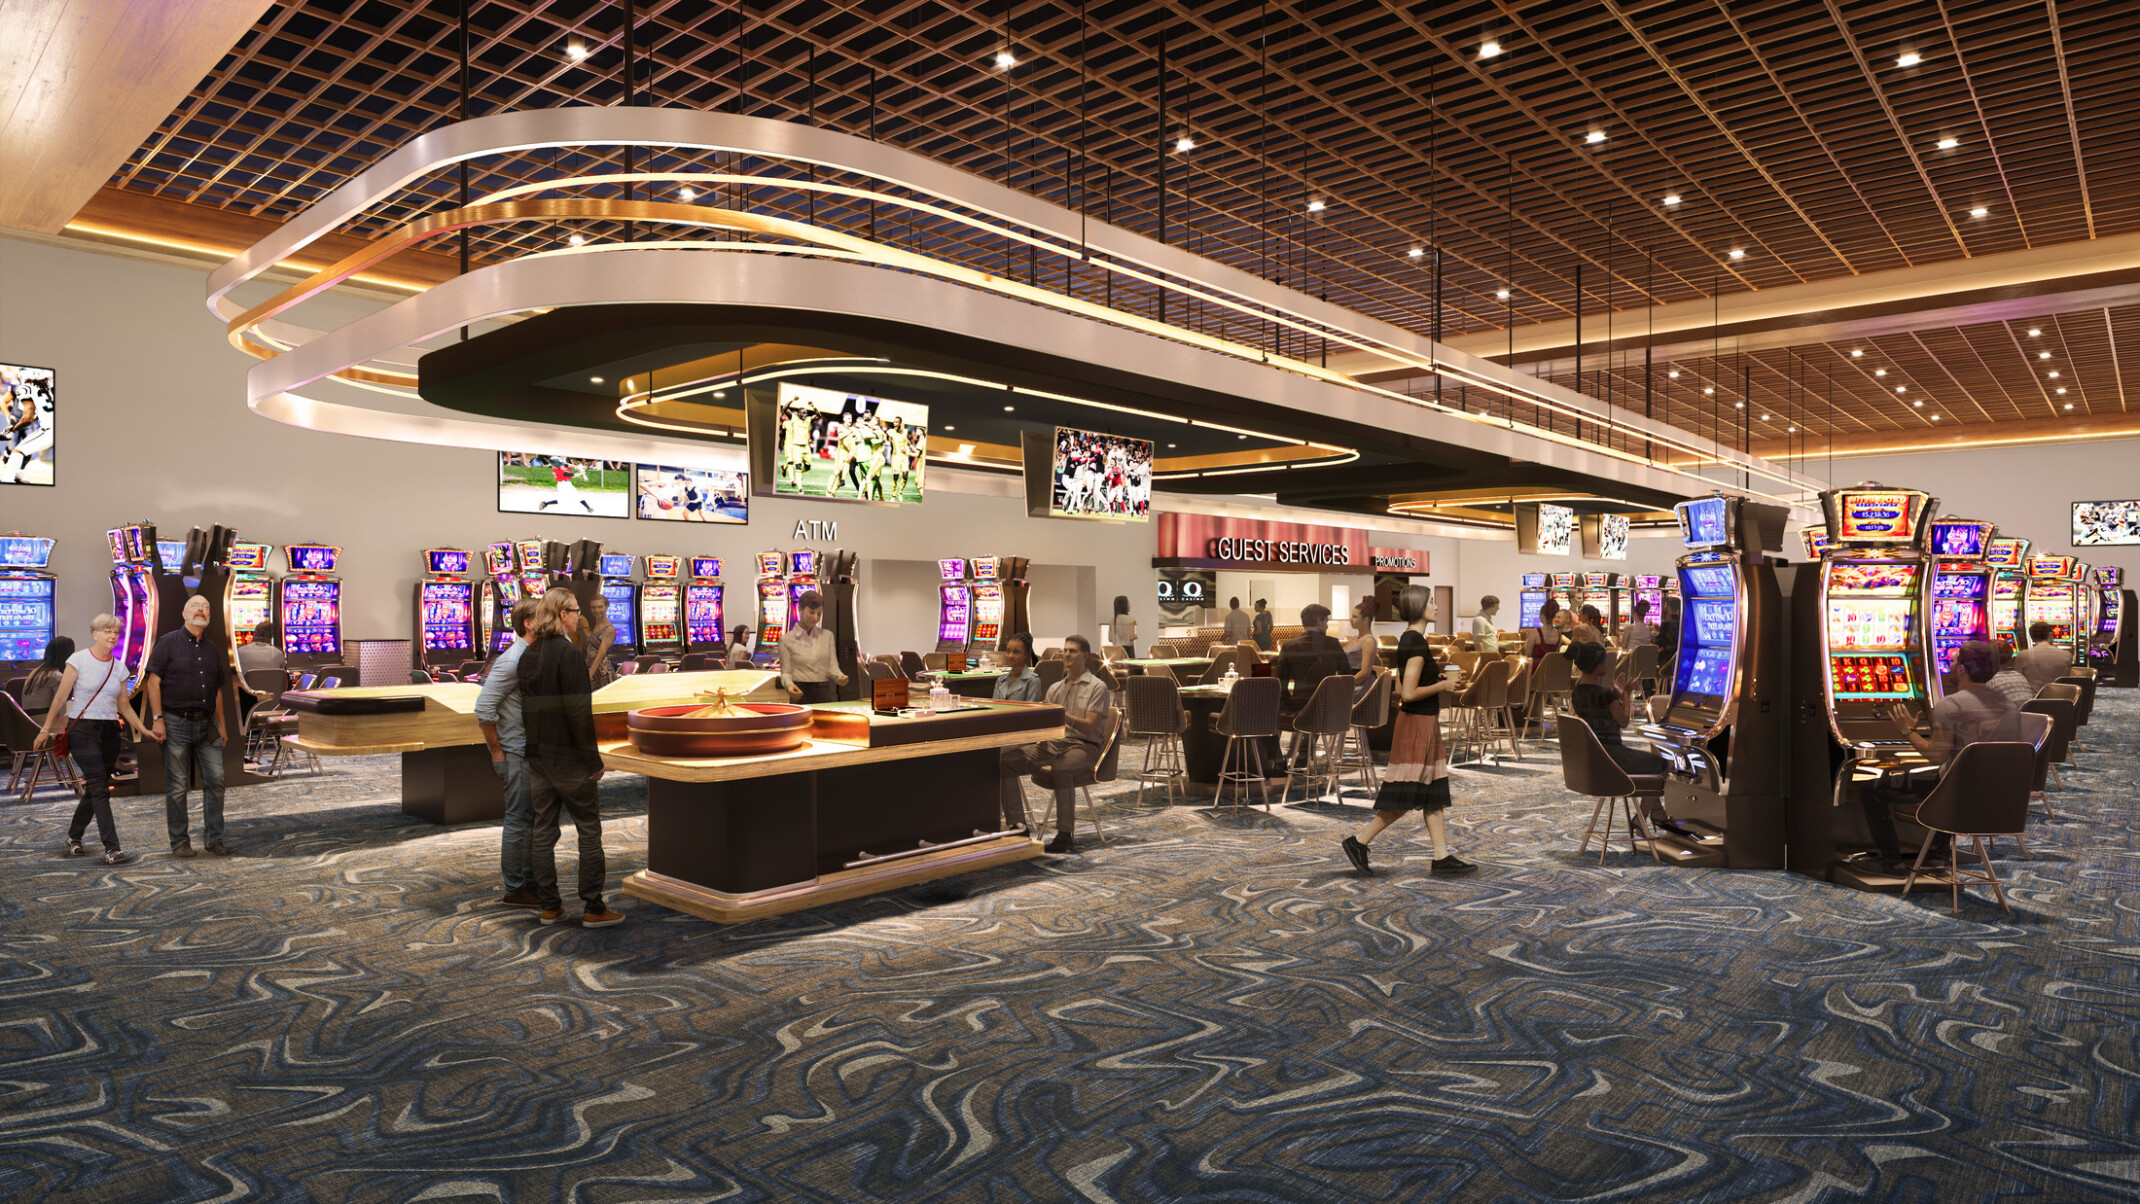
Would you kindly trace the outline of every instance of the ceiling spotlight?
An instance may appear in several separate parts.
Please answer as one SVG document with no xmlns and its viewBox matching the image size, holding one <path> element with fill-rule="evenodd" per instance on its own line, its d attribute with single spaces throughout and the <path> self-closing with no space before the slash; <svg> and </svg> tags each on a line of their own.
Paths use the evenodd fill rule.
<svg viewBox="0 0 2140 1204">
<path fill-rule="evenodd" d="M 1606 138 L 1606 134 L 1602 131 L 1596 130 L 1592 130 L 1587 133 L 1585 137 L 1586 144 L 1595 144 L 1603 142 Z"/>
<path fill-rule="evenodd" d="M 1191 137 L 1185 135 L 1176 139 L 1175 150 L 1179 153 L 1185 153 L 1195 148 L 1196 144 Z"/>
<path fill-rule="evenodd" d="M 568 244 L 573 247 L 579 247 L 584 245 L 586 240 L 582 235 L 575 233 L 568 238 Z"/>
<path fill-rule="evenodd" d="M 600 376 L 590 376 L 590 383 L 597 384 L 601 384 L 605 383 L 605 378 Z"/>
<path fill-rule="evenodd" d="M 1497 40 L 1488 40 L 1481 45 L 1478 52 L 1480 58 L 1487 59 L 1496 57 L 1503 53 L 1503 48 Z"/>
<path fill-rule="evenodd" d="M 1423 257 L 1423 249 L 1415 247 L 1409 250 L 1408 255 L 1411 258 L 1419 258 Z"/>
<path fill-rule="evenodd" d="M 2062 395 L 2067 392 L 2067 387 L 2061 386 L 2056 389 L 2056 393 Z"/>
<path fill-rule="evenodd" d="M 1761 421 L 1766 422 L 1772 421 L 1772 415 L 1764 414 L 1761 419 Z"/>
<path fill-rule="evenodd" d="M 698 195 L 696 190 L 689 186 L 684 186 L 680 191 L 679 195 L 683 201 L 688 202 L 695 201 Z"/>
<path fill-rule="evenodd" d="M 2036 328 L 2031 328 L 2026 332 L 2029 337 L 2038 337 L 2041 333 L 2040 329 Z"/>
<path fill-rule="evenodd" d="M 720 398 L 725 397 L 725 390 L 717 390 L 712 393 L 712 397 Z"/>
<path fill-rule="evenodd" d="M 1669 207 L 1678 205 L 1682 203 L 1682 196 L 1676 194 L 1668 194 L 1662 198 L 1662 203 Z"/>
<path fill-rule="evenodd" d="M 994 58 L 994 62 L 997 68 L 1006 70 L 1015 66 L 1017 61 L 1013 53 L 1006 48 L 997 52 Z"/>
<path fill-rule="evenodd" d="M 1958 145 L 1958 140 L 1954 138 L 1949 137 L 1939 139 L 1936 144 L 1938 149 L 1946 150 L 1955 149 Z"/>
<path fill-rule="evenodd" d="M 1795 425 L 1787 427 L 1787 431 L 1790 433 L 1794 433 L 1798 430 Z"/>
<path fill-rule="evenodd" d="M 1930 421 L 1939 421 L 1942 416 L 1936 413 L 1930 416 Z"/>
<path fill-rule="evenodd" d="M 1244 440 L 1248 437 L 1244 434 L 1240 434 L 1242 435 L 1237 435 L 1237 439 Z"/>
<path fill-rule="evenodd" d="M 1729 259 L 1738 260 L 1744 258 L 1745 254 L 1743 249 L 1734 248 L 1729 251 Z"/>
<path fill-rule="evenodd" d="M 1703 391 L 1705 395 L 1713 395 L 1715 391 L 1713 387 L 1705 387 Z"/>
<path fill-rule="evenodd" d="M 2060 377 L 2060 372 L 2056 370 L 2053 370 L 2048 373 L 2049 377 L 2053 379 Z"/>
<path fill-rule="evenodd" d="M 1895 387 L 1894 391 L 1899 394 L 1905 393 L 1908 387 L 1899 385 Z"/>
<path fill-rule="evenodd" d="M 1887 370 L 1883 368 L 1875 369 L 1874 375 L 1877 377 L 1883 377 L 1887 374 Z"/>
<path fill-rule="evenodd" d="M 2050 353 L 2047 351 L 2042 351 L 2038 353 L 2038 359 L 2046 359 L 2050 358 Z"/>
<path fill-rule="evenodd" d="M 1307 211 L 1313 213 L 1323 211 L 1325 207 L 1324 202 L 1320 200 L 1311 200 L 1307 206 Z"/>
<path fill-rule="evenodd" d="M 1863 358 L 1864 352 L 1860 349 L 1854 349 L 1851 353 L 1852 358 Z"/>
<path fill-rule="evenodd" d="M 2073 408 L 2073 404 L 2069 402 L 2070 403 L 2064 403 L 2063 409 L 2069 411 Z"/>
<path fill-rule="evenodd" d="M 947 425 L 942 429 L 948 433 L 956 430 L 955 426 L 951 425 Z"/>
<path fill-rule="evenodd" d="M 1014 412 L 1015 408 L 1013 405 L 1005 405 L 1003 408 L 1003 412 L 1007 413 Z"/>
<path fill-rule="evenodd" d="M 1677 370 L 1668 370 L 1668 378 L 1676 379 L 1680 376 L 1680 372 Z"/>
<path fill-rule="evenodd" d="M 1510 298 L 1510 291 L 1504 288 L 1496 291 L 1495 295 L 1497 299 L 1506 300 Z"/>
<path fill-rule="evenodd" d="M 1923 400 L 1920 399 L 1913 402 L 1913 406 L 1917 408 L 1922 408 L 1924 404 Z"/>
<path fill-rule="evenodd" d="M 1918 65 L 1922 62 L 1921 56 L 1915 52 L 1905 52 L 1897 58 L 1896 63 L 1898 67 L 1906 68 Z"/>
<path fill-rule="evenodd" d="M 1739 402 L 1735 402 L 1735 409 L 1743 410 L 1745 408 L 1743 401 Z"/>
<path fill-rule="evenodd" d="M 585 59 L 589 52 L 585 45 L 577 41 L 566 44 L 565 52 L 568 58 L 576 61 Z"/>
<path fill-rule="evenodd" d="M 1973 218 L 1981 219 L 1988 216 L 1988 208 L 1979 206 L 1971 208 L 1968 214 Z"/>
<path fill-rule="evenodd" d="M 1169 449 L 1173 449 L 1178 445 L 1170 442 L 1166 445 Z"/>
</svg>

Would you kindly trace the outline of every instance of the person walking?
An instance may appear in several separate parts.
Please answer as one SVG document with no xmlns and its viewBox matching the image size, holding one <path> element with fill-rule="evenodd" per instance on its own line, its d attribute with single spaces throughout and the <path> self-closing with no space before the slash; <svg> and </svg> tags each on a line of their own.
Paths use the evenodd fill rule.
<svg viewBox="0 0 2140 1204">
<path fill-rule="evenodd" d="M 1137 637 L 1136 621 L 1129 612 L 1129 603 L 1126 596 L 1118 595 L 1114 601 L 1114 608 L 1110 623 L 1113 643 L 1122 647 L 1126 658 L 1136 657 L 1135 644 Z"/>
<path fill-rule="evenodd" d="M 592 929 L 620 925 L 625 917 L 606 908 L 603 892 L 606 870 L 597 787 L 603 771 L 592 718 L 591 691 L 585 661 L 576 640 L 583 615 L 573 592 L 555 587 L 541 597 L 515 672 L 519 680 L 532 813 L 532 870 L 541 924 L 554 925 L 565 919 L 554 857 L 564 813 L 571 815 L 578 837 L 578 894 L 584 907 L 580 925 Z"/>
<path fill-rule="evenodd" d="M 1257 599 L 1254 604 L 1255 610 L 1251 618 L 1251 639 L 1261 651 L 1268 653 L 1272 651 L 1274 646 L 1274 617 L 1268 609 L 1267 599 Z"/>
<path fill-rule="evenodd" d="M 147 740 L 151 730 L 141 722 L 132 705 L 114 650 L 121 634 L 121 621 L 112 614 L 100 614 L 91 621 L 91 648 L 68 655 L 34 746 L 40 751 L 55 743 L 55 729 L 64 726 L 67 751 L 81 771 L 84 783 L 83 796 L 72 817 L 67 838 L 68 855 L 78 857 L 86 855 L 82 842 L 92 817 L 96 821 L 105 864 L 124 864 L 132 859 L 122 849 L 110 805 L 110 779 L 120 751 L 120 723 Z"/>
<path fill-rule="evenodd" d="M 506 893 L 498 902 L 512 907 L 541 908 L 543 903 L 534 890 L 532 854 L 533 806 L 526 757 L 526 736 L 517 666 L 527 645 L 528 628 L 538 607 L 536 601 L 524 598 L 515 605 L 509 618 L 515 637 L 485 677 L 474 711 L 503 789 L 505 808 L 501 833 L 500 867 Z"/>
<path fill-rule="evenodd" d="M 1364 830 L 1346 837 L 1340 846 L 1354 866 L 1363 874 L 1373 875 L 1368 852 L 1374 838 L 1411 811 L 1422 812 L 1435 856 L 1430 868 L 1434 875 L 1453 876 L 1474 873 L 1477 867 L 1460 859 L 1449 849 L 1444 814 L 1451 802 L 1446 751 L 1438 728 L 1441 696 L 1461 688 L 1461 682 L 1447 680 L 1424 632 L 1432 613 L 1430 590 L 1414 584 L 1401 591 L 1397 606 L 1400 619 L 1408 625 L 1396 648 L 1398 708 L 1387 768 L 1374 803 L 1375 818 Z"/>
<path fill-rule="evenodd" d="M 197 784 L 201 790 L 203 848 L 214 856 L 231 855 L 224 837 L 224 750 L 226 738 L 223 696 L 228 685 L 222 648 L 207 638 L 211 606 L 205 596 L 195 594 L 184 603 L 181 628 L 157 639 L 145 667 L 147 696 L 151 718 L 151 738 L 163 744 L 167 830 L 173 857 L 196 856 L 189 837 L 187 798 L 189 784 Z"/>
<path fill-rule="evenodd" d="M 823 604 L 821 595 L 815 590 L 807 590 L 796 598 L 797 625 L 784 636 L 777 649 L 780 679 L 791 700 L 805 704 L 837 702 L 837 687 L 847 684 L 849 678 L 839 670 L 833 635 L 822 627 Z"/>
</svg>

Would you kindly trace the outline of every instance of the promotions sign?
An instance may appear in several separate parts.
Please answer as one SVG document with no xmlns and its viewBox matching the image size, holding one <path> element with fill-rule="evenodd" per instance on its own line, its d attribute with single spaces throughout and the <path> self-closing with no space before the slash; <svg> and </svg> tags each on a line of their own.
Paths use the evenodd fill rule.
<svg viewBox="0 0 2140 1204">
<path fill-rule="evenodd" d="M 1369 551 L 1370 566 L 1377 572 L 1395 575 L 1429 575 L 1429 553 L 1423 550 L 1371 547 Z"/>
</svg>

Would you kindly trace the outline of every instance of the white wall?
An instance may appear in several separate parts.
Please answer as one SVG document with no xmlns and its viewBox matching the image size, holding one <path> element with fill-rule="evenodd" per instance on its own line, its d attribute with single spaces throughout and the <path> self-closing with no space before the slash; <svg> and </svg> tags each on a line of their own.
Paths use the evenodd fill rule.
<svg viewBox="0 0 2140 1204">
<path fill-rule="evenodd" d="M 440 545 L 474 548 L 505 538 L 598 539 L 616 551 L 722 555 L 727 562 L 732 621 L 750 621 L 749 557 L 761 549 L 809 546 L 792 535 L 798 518 L 838 520 L 838 543 L 863 556 L 859 637 L 870 648 L 933 648 L 935 613 L 932 585 L 926 613 L 913 607 L 900 571 L 877 572 L 877 560 L 921 562 L 949 556 L 1022 555 L 1036 561 L 1035 624 L 1057 633 L 1096 632 L 1114 595 L 1128 595 L 1148 622 L 1154 613 L 1154 527 L 1028 519 L 1021 499 L 932 492 L 924 506 L 897 508 L 755 499 L 749 526 L 730 527 L 496 512 L 493 453 L 319 434 L 257 417 L 245 405 L 244 374 L 253 360 L 229 346 L 203 303 L 205 273 L 195 270 L 0 238 L 0 360 L 56 368 L 60 387 L 55 487 L 0 486 L 0 528 L 54 537 L 61 631 L 83 639 L 90 616 L 110 606 L 104 531 L 125 522 L 154 520 L 167 537 L 220 521 L 272 545 L 316 539 L 345 549 L 345 638 L 407 638 L 421 549 Z M 329 298 L 322 306 L 354 315 L 368 308 L 360 298 Z"/>
</svg>

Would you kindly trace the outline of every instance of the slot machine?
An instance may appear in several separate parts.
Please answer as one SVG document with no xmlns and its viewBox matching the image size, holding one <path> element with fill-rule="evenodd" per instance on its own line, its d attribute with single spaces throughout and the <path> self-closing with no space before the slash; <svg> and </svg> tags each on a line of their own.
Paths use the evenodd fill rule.
<svg viewBox="0 0 2140 1204">
<path fill-rule="evenodd" d="M 684 587 L 685 650 L 691 652 L 711 652 L 724 654 L 727 648 L 721 559 L 717 557 L 692 557 L 690 561 L 690 579 Z"/>
<path fill-rule="evenodd" d="M 139 681 L 157 634 L 160 603 L 157 577 L 162 561 L 154 524 L 136 524 L 108 531 L 107 536 L 115 563 L 111 578 L 114 614 L 122 619 L 122 639 L 115 652 L 133 680 Z"/>
<path fill-rule="evenodd" d="M 1521 575 L 1519 595 L 1519 629 L 1531 629 L 1540 626 L 1542 607 L 1550 595 L 1548 574 L 1534 573 Z"/>
<path fill-rule="evenodd" d="M 2057 555 L 2035 555 L 2026 562 L 2027 592 L 2023 610 L 2023 626 L 2030 631 L 2040 622 L 2050 626 L 2050 641 L 2064 649 L 2079 663 L 2084 663 L 2084 653 L 2076 653 L 2076 648 L 2084 648 L 2084 641 L 2076 638 L 2076 633 L 2083 630 L 2084 617 L 2081 613 L 2080 583 L 2077 579 L 2078 563 L 2073 557 Z"/>
<path fill-rule="evenodd" d="M 995 557 L 969 558 L 968 564 L 971 617 L 971 629 L 967 647 L 969 652 L 979 653 L 999 650 L 1006 633 L 1004 629 L 1005 604 L 1003 587 L 999 578 L 1001 562 Z"/>
<path fill-rule="evenodd" d="M 821 597 L 818 553 L 808 549 L 798 549 L 788 553 L 787 591 L 789 600 L 786 625 L 790 630 L 799 623 L 799 598 L 806 592 L 819 591 Z"/>
<path fill-rule="evenodd" d="M 611 650 L 614 655 L 633 656 L 638 654 L 640 641 L 639 612 L 640 587 L 635 580 L 638 561 L 636 555 L 604 552 L 596 560 L 600 596 L 606 600 L 608 609 L 607 617 L 615 632 Z"/>
<path fill-rule="evenodd" d="M 1804 546 L 1806 560 L 1811 563 L 1818 563 L 1826 553 L 1829 543 L 1825 528 L 1809 526 L 1801 530 L 1801 539 Z"/>
<path fill-rule="evenodd" d="M 56 636 L 56 578 L 47 570 L 54 539 L 14 532 L 0 537 L 0 666 L 16 669 L 32 669 L 43 660 L 46 645 Z"/>
<path fill-rule="evenodd" d="M 1633 586 L 1627 591 L 1635 602 L 1644 602 L 1648 604 L 1646 620 L 1654 626 L 1662 617 L 1664 595 L 1659 574 L 1640 574 L 1633 577 Z"/>
<path fill-rule="evenodd" d="M 254 642 L 256 627 L 272 620 L 276 612 L 276 581 L 268 567 L 274 549 L 270 545 L 235 540 L 229 550 L 226 563 L 231 573 L 226 583 L 223 611 L 228 627 L 233 651 Z"/>
<path fill-rule="evenodd" d="M 1989 541 L 1985 561 L 1993 571 L 1992 595 L 1990 608 L 1993 637 L 2007 643 L 2017 650 L 2027 647 L 2026 624 L 2022 621 L 2028 594 L 2026 567 L 2031 540 L 2015 537 L 1997 537 Z"/>
<path fill-rule="evenodd" d="M 644 560 L 645 582 L 639 587 L 639 642 L 642 653 L 662 655 L 681 652 L 683 646 L 683 596 L 679 580 L 682 566 L 681 557 L 663 554 L 647 554 Z"/>
<path fill-rule="evenodd" d="M 466 549 L 432 548 L 423 552 L 425 573 L 414 586 L 416 640 L 412 644 L 412 668 L 423 669 L 432 665 L 455 667 L 477 656 L 478 583 L 467 578 L 472 565 L 472 554 Z"/>
<path fill-rule="evenodd" d="M 330 545 L 294 542 L 284 548 L 286 571 L 281 588 L 279 621 L 287 664 L 293 666 L 340 664 L 342 644 L 339 608 L 342 582 L 335 575 L 341 549 Z"/>
<path fill-rule="evenodd" d="M 1929 627 L 1933 657 L 1932 672 L 1941 684 L 1940 693 L 1947 693 L 1955 656 L 1962 643 L 1991 640 L 1990 598 L 1993 572 L 1984 559 L 1987 548 L 1997 531 L 1994 524 L 1945 516 L 1931 523 L 1930 547 L 1932 562 Z"/>
<path fill-rule="evenodd" d="M 1582 592 L 1580 605 L 1595 605 L 1606 623 L 1606 635 L 1617 631 L 1619 624 L 1625 617 L 1625 604 L 1621 601 L 1620 574 L 1607 572 L 1587 572 L 1581 575 Z"/>
<path fill-rule="evenodd" d="M 964 651 L 971 631 L 971 593 L 966 581 L 966 562 L 962 559 L 951 558 L 938 560 L 941 581 L 938 640 L 934 652 Z"/>
<path fill-rule="evenodd" d="M 189 540 L 156 540 L 155 545 L 162 566 L 156 571 L 181 576 L 197 576 L 198 570 L 197 558 L 190 555 L 191 548 Z"/>
<path fill-rule="evenodd" d="M 550 578 L 546 563 L 546 541 L 539 539 L 515 541 L 514 547 L 519 580 L 520 597 L 529 600 L 540 599 L 550 586 Z"/>
<path fill-rule="evenodd" d="M 1929 634 L 1935 564 L 1929 544 L 1931 511 L 1937 501 L 1921 491 L 1866 484 L 1821 493 L 1829 543 L 1814 590 L 1798 606 L 1796 629 L 1804 743 L 1794 793 L 1791 869 L 1861 890 L 1899 890 L 1903 878 L 1875 859 L 1861 808 L 1841 805 L 1848 799 L 1927 769 L 1924 759 L 1897 728 L 1896 717 L 1921 718 L 1943 695 Z"/>
<path fill-rule="evenodd" d="M 1004 637 L 1031 630 L 1030 601 L 1029 558 L 1011 557 L 1004 559 L 1003 564 L 1006 612 Z"/>
<path fill-rule="evenodd" d="M 2136 631 L 2134 591 L 2123 587 L 2123 568 L 2116 566 L 2106 566 L 2097 570 L 2097 577 L 2102 589 L 2096 660 L 2102 674 L 2098 685 L 2116 687 L 2132 687 L 2140 684 L 2140 658 L 2136 658 L 2136 651 L 2140 651 L 2140 631 Z"/>
<path fill-rule="evenodd" d="M 485 576 L 478 588 L 480 637 L 485 656 L 502 652 L 509 646 L 514 636 L 511 620 L 512 610 L 521 596 L 514 566 L 514 544 L 508 540 L 488 544 L 485 551 Z"/>
<path fill-rule="evenodd" d="M 758 637 L 753 659 L 762 667 L 778 665 L 778 644 L 787 627 L 790 604 L 786 579 L 786 555 L 776 550 L 757 554 Z"/>
<path fill-rule="evenodd" d="M 1775 567 L 1766 554 L 1780 550 L 1787 508 L 1719 494 L 1681 502 L 1675 507 L 1685 551 L 1675 564 L 1682 595 L 1678 647 L 1669 700 L 1661 720 L 1641 729 L 1668 765 L 1662 802 L 1666 816 L 1652 833 L 1651 846 L 1666 864 L 1769 868 L 1784 864 L 1784 810 L 1780 776 L 1785 752 L 1782 600 Z"/>
<path fill-rule="evenodd" d="M 1579 574 L 1572 572 L 1558 572 L 1550 575 L 1550 597 L 1554 599 L 1563 610 L 1574 611 L 1580 607 L 1582 601 L 1580 595 L 1581 583 Z"/>
</svg>

